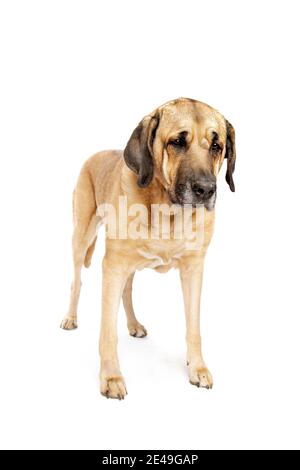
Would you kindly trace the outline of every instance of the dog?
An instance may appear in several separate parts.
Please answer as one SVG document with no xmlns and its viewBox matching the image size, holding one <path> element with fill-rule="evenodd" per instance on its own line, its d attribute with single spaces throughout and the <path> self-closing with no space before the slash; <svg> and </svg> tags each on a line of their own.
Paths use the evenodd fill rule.
<svg viewBox="0 0 300 470">
<path fill-rule="evenodd" d="M 224 160 L 227 160 L 226 179 L 231 191 L 235 191 L 233 176 L 236 158 L 234 127 L 220 113 L 208 105 L 192 99 L 180 98 L 162 105 L 149 115 L 145 116 L 132 133 L 124 151 L 104 151 L 96 154 L 86 161 L 81 171 L 73 195 L 73 215 L 74 219 L 73 250 L 74 276 L 69 309 L 61 324 L 62 329 L 70 330 L 77 327 L 77 308 L 80 292 L 82 266 L 89 267 L 97 239 L 97 229 L 103 218 L 98 209 L 101 204 L 109 204 L 114 208 L 118 226 L 122 210 L 118 204 L 119 196 L 126 197 L 128 207 L 137 204 L 150 210 L 149 223 L 152 229 L 151 207 L 155 204 L 163 204 L 174 209 L 170 214 L 171 235 L 174 228 L 174 215 L 177 208 L 189 207 L 193 226 L 196 232 L 202 227 L 202 242 L 198 249 L 190 248 L 185 238 L 164 237 L 163 228 L 156 237 L 106 237 L 106 250 L 102 265 L 102 313 L 99 349 L 101 358 L 100 391 L 105 397 L 123 399 L 127 393 L 125 382 L 120 370 L 117 348 L 117 316 L 120 302 L 122 297 L 130 335 L 141 338 L 148 334 L 145 328 L 136 318 L 132 303 L 132 285 L 135 271 L 150 267 L 159 272 L 165 272 L 174 267 L 179 269 L 185 307 L 188 375 L 190 383 L 199 387 L 212 388 L 213 380 L 202 356 L 200 330 L 200 301 L 204 258 L 213 233 L 217 184 L 217 176 Z M 203 210 L 200 223 L 196 221 L 196 211 L 200 206 Z M 128 222 L 135 217 L 126 213 L 125 218 Z"/>
</svg>

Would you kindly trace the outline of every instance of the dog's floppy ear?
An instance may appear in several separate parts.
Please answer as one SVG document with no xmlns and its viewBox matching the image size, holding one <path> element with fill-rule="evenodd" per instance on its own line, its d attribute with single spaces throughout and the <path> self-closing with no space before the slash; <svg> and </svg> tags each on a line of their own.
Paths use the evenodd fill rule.
<svg viewBox="0 0 300 470">
<path fill-rule="evenodd" d="M 153 154 L 153 144 L 155 136 L 155 133 L 159 123 L 159 119 L 158 114 L 154 116 L 146 116 L 139 124 L 133 132 L 128 142 L 124 151 L 124 158 L 128 167 L 135 172 L 138 176 L 137 182 L 140 187 L 145 187 L 149 185 L 153 178 L 154 169 Z"/>
<path fill-rule="evenodd" d="M 230 188 L 233 193 L 235 190 L 235 185 L 233 179 L 233 174 L 235 167 L 236 156 L 235 139 L 235 131 L 232 125 L 226 120 L 226 129 L 227 133 L 226 144 L 226 149 L 225 158 L 227 158 L 227 163 L 226 180 Z"/>
</svg>

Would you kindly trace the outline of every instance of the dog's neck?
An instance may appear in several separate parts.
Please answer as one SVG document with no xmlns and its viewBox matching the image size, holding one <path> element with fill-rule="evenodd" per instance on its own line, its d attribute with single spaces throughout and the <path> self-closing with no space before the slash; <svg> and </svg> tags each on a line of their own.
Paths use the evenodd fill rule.
<svg viewBox="0 0 300 470">
<path fill-rule="evenodd" d="M 155 175 L 151 183 L 145 188 L 140 188 L 137 184 L 137 175 L 126 166 L 124 165 L 121 176 L 121 184 L 122 192 L 128 199 L 128 204 L 137 204 L 135 203 L 144 204 L 148 208 L 150 208 L 151 204 L 163 204 L 172 205 L 167 190 L 162 183 L 159 175 Z"/>
</svg>

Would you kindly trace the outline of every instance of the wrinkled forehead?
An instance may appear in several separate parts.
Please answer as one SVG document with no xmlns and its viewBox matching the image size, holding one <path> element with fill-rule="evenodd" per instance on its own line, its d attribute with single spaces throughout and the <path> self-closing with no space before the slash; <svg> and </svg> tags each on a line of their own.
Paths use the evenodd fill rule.
<svg viewBox="0 0 300 470">
<path fill-rule="evenodd" d="M 167 138 L 169 135 L 185 131 L 196 133 L 200 137 L 205 137 L 213 132 L 216 132 L 221 140 L 226 140 L 226 125 L 224 117 L 217 111 L 204 103 L 187 99 L 180 99 L 165 104 L 158 109 L 160 113 L 160 132 L 163 138 Z"/>
</svg>

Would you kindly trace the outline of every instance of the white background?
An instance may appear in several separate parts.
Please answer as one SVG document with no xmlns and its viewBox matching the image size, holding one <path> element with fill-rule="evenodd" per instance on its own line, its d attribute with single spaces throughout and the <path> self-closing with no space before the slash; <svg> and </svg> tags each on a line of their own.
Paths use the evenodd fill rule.
<svg viewBox="0 0 300 470">
<path fill-rule="evenodd" d="M 300 390 L 299 367 L 300 346 L 299 291 L 299 80 L 299 1 L 131 1 L 10 1 L 0 2 L 0 87 L 1 216 L 0 428 L 2 448 L 190 449 L 299 448 Z M 237 144 L 236 194 L 229 192 L 222 169 L 219 181 L 216 230 L 207 257 L 202 303 L 202 333 L 205 359 L 214 377 L 214 390 L 200 390 L 189 385 L 185 363 L 184 314 L 177 271 L 162 275 L 146 269 L 137 276 L 133 298 L 138 318 L 148 328 L 149 338 L 139 340 L 128 336 L 122 307 L 119 316 L 119 354 L 129 393 L 124 402 L 101 398 L 98 383 L 98 342 L 100 315 L 101 258 L 103 254 L 103 240 L 98 244 L 91 268 L 84 271 L 78 330 L 71 332 L 60 330 L 58 325 L 67 308 L 71 278 L 71 194 L 83 161 L 99 149 L 123 148 L 138 120 L 163 102 L 184 95 L 203 101 L 219 109 L 236 128 Z"/>
</svg>

